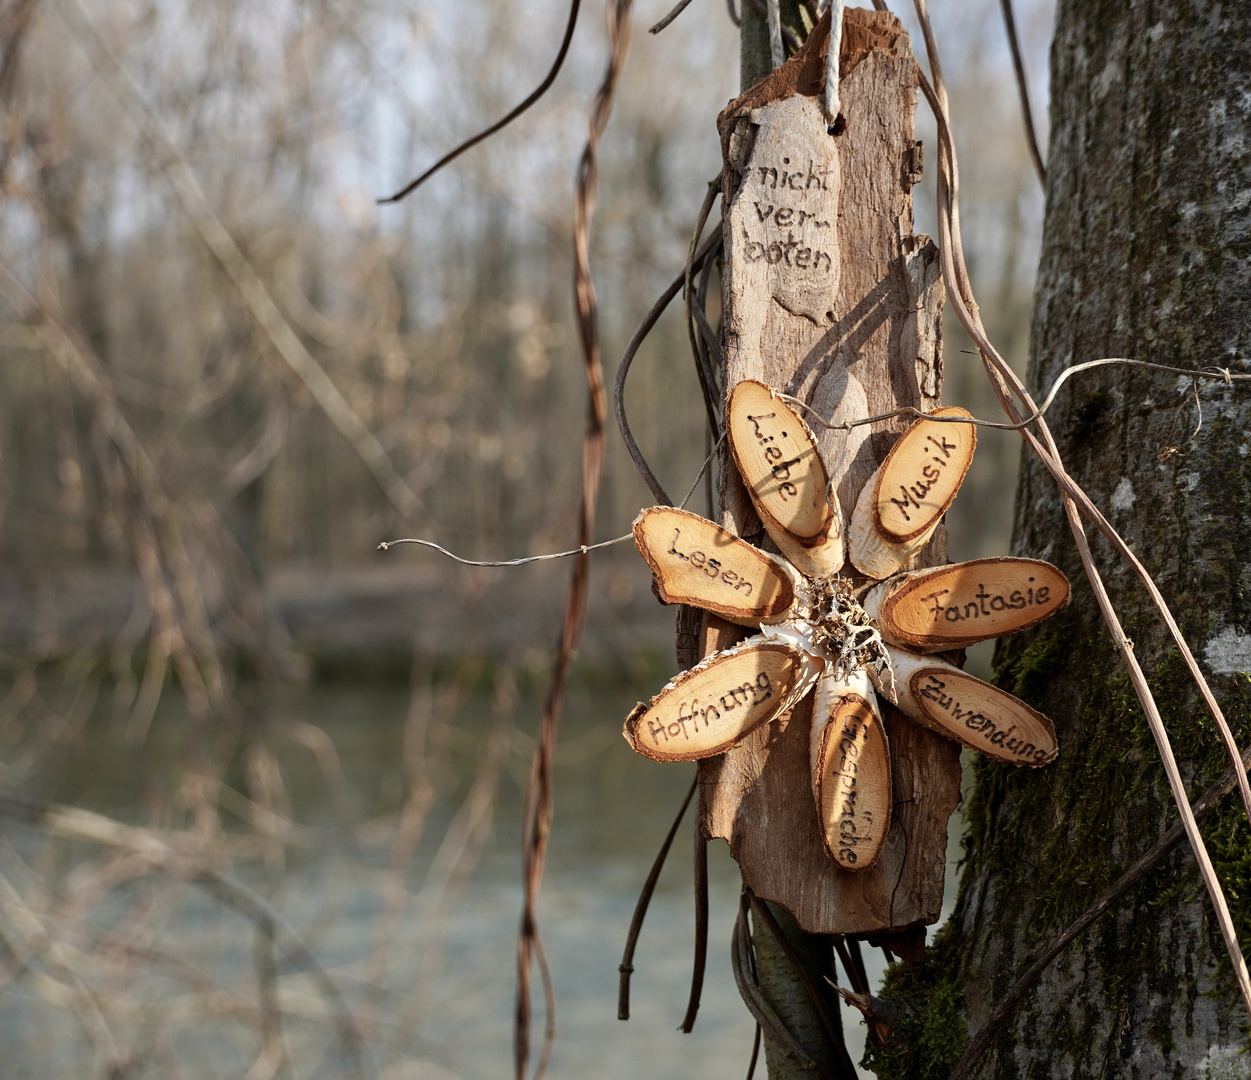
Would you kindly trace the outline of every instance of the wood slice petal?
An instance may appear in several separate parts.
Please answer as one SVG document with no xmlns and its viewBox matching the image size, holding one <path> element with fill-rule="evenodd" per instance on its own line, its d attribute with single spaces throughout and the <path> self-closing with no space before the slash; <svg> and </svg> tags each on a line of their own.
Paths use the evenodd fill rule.
<svg viewBox="0 0 1251 1080">
<path fill-rule="evenodd" d="M 971 462 L 976 443 L 974 426 L 919 420 L 904 433 L 861 491 L 854 508 L 848 532 L 848 553 L 854 566 L 870 577 L 884 579 L 899 570 L 924 548 L 956 495 Z M 934 410 L 934 416 L 970 416 L 967 411 L 957 406 Z"/>
<path fill-rule="evenodd" d="M 734 460 L 766 527 L 773 526 L 814 547 L 827 535 L 834 515 L 826 500 L 827 475 L 812 436 L 803 420 L 766 385 L 750 378 L 734 385 L 727 407 L 727 428 Z"/>
<path fill-rule="evenodd" d="M 827 673 L 818 681 L 812 721 L 811 744 L 813 786 L 823 846 L 828 857 L 841 868 L 850 871 L 870 870 L 879 860 L 889 831 L 892 805 L 891 765 L 888 743 L 877 698 L 867 676 L 860 671 L 845 681 Z"/>
<path fill-rule="evenodd" d="M 653 571 L 663 602 L 692 604 L 735 622 L 757 626 L 764 620 L 783 617 L 795 601 L 796 590 L 791 571 L 779 560 L 698 515 L 670 507 L 654 507 L 644 511 L 632 524 L 636 546 Z"/>
<path fill-rule="evenodd" d="M 908 717 L 999 762 L 1035 767 L 1049 764 L 1059 752 L 1053 723 L 1048 718 L 1007 692 L 976 678 L 937 658 L 918 656 L 888 646 L 898 707 Z M 890 690 L 881 678 L 875 680 L 883 694 Z"/>
<path fill-rule="evenodd" d="M 797 691 L 812 686 L 811 661 L 799 650 L 780 642 L 753 638 L 735 648 L 712 654 L 709 658 L 670 681 L 649 704 L 639 704 L 625 720 L 623 735 L 635 751 L 658 761 L 680 761 L 703 758 L 724 752 L 759 726 L 794 705 Z"/>
<path fill-rule="evenodd" d="M 907 574 L 874 588 L 865 599 L 865 610 L 876 619 L 886 640 L 924 654 L 955 649 L 1034 626 L 1066 605 L 1071 594 L 1068 579 L 1059 569 L 1044 561 L 1016 558 L 986 558 Z"/>
<path fill-rule="evenodd" d="M 969 468 L 976 445 L 976 431 L 973 425 L 917 420 L 896 442 L 879 469 L 873 504 L 873 524 L 884 539 L 897 543 L 913 540 L 932 531 L 955 497 Z M 934 410 L 933 415 L 938 417 L 971 416 L 968 411 L 956 405 Z"/>
</svg>

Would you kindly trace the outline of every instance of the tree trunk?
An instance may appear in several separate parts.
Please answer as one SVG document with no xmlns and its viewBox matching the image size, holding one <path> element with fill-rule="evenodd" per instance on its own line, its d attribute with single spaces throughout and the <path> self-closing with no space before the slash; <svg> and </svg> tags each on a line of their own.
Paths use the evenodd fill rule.
<svg viewBox="0 0 1251 1080">
<path fill-rule="evenodd" d="M 1251 6 L 1241 0 L 1183 5 L 1061 0 L 1052 55 L 1052 120 L 1044 242 L 1036 296 L 1029 383 L 1039 400 L 1066 365 L 1118 355 L 1188 368 L 1221 366 L 1244 372 L 1251 329 L 1251 135 Z M 996 655 L 999 683 L 1055 719 L 1061 755 L 1047 770 L 1025 772 L 979 760 L 968 809 L 967 859 L 955 915 L 939 936 L 925 971 L 896 972 L 886 992 L 908 1007 L 874 1062 L 880 1077 L 946 1077 L 961 1048 L 964 1024 L 973 1034 L 1041 949 L 1076 918 L 1177 820 L 1159 757 L 1082 573 L 1055 486 L 1027 454 L 1017 495 L 1013 553 L 1051 559 L 1075 583 L 1072 607 L 1034 632 L 1003 641 Z M 1190 379 L 1124 367 L 1079 374 L 1064 388 L 1049 417 L 1067 466 L 1126 537 L 1161 585 L 1195 653 L 1205 662 L 1241 746 L 1249 740 L 1246 669 L 1251 668 L 1251 570 L 1244 547 L 1251 530 L 1251 398 L 1245 384 L 1204 383 L 1195 395 Z M 1247 1076 L 1247 1057 L 1234 1060 L 1246 1023 L 1193 858 L 1184 843 L 1050 966 L 970 1076 L 1138 1077 Z M 1215 729 L 1140 587 L 1100 537 L 1094 553 L 1152 685 L 1193 797 L 1228 766 Z M 1244 950 L 1251 946 L 1251 835 L 1234 794 L 1202 829 L 1231 904 Z"/>
</svg>

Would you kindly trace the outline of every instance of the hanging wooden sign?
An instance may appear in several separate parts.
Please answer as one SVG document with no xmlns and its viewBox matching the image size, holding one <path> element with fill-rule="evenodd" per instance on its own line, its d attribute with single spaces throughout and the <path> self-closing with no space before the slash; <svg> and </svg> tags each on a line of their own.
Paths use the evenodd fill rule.
<svg viewBox="0 0 1251 1080">
<path fill-rule="evenodd" d="M 784 617 L 796 600 L 796 588 L 801 579 L 780 560 L 749 544 L 699 515 L 668 507 L 654 507 L 644 511 L 632 524 L 636 547 L 652 569 L 658 593 L 663 602 L 693 604 L 736 623 L 752 626 Z"/>
<path fill-rule="evenodd" d="M 863 600 L 866 613 L 876 620 L 885 639 L 893 643 L 923 653 L 960 649 L 983 640 L 1010 634 L 1034 626 L 1067 605 L 1070 593 L 1068 580 L 1058 568 L 1039 560 L 1016 558 L 985 558 L 898 576 L 872 589 Z"/>
<path fill-rule="evenodd" d="M 911 186 L 919 176 L 920 156 L 913 129 L 918 73 L 905 33 L 894 15 L 848 7 L 844 16 L 840 68 L 844 130 L 831 137 L 819 104 L 829 23 L 824 15 L 797 55 L 730 104 L 718 120 L 723 152 L 723 366 L 725 392 L 763 398 L 769 387 L 793 396 L 836 425 L 908 405 L 927 411 L 939 407 L 939 326 L 943 301 L 939 254 L 933 244 L 912 232 Z M 855 871 L 828 853 L 827 821 L 815 797 L 812 748 L 813 694 L 724 753 L 699 762 L 699 791 L 704 835 L 726 838 L 750 888 L 789 910 L 805 930 L 822 933 L 905 932 L 941 914 L 947 818 L 960 799 L 959 747 L 948 739 L 887 711 L 892 812 L 876 862 Z M 834 582 L 810 548 L 771 524 L 754 492 L 761 475 L 743 460 L 756 429 L 730 415 L 719 483 L 721 525 L 740 535 L 756 534 L 762 521 L 777 549 L 821 591 Z M 888 449 L 885 424 L 846 429 L 810 428 L 825 475 L 811 485 L 812 504 L 821 514 L 830 490 L 830 537 L 841 534 L 837 555 L 845 554 L 847 512 Z M 840 272 L 810 303 L 798 303 L 796 288 L 809 268 L 794 265 L 801 248 L 839 254 Z M 854 625 L 820 624 L 785 619 L 822 656 L 839 653 Z M 735 628 L 710 617 L 705 652 L 733 645 Z M 839 188 L 823 187 L 819 170 L 836 157 Z M 817 243 L 826 220 L 837 242 Z M 926 555 L 942 560 L 941 537 Z M 832 772 L 822 782 L 823 794 L 833 790 Z"/>
<path fill-rule="evenodd" d="M 843 680 L 828 672 L 818 681 L 813 708 L 811 735 L 812 782 L 824 851 L 841 869 L 864 872 L 878 863 L 890 828 L 892 801 L 890 754 L 878 700 L 867 674 L 859 670 Z"/>
<path fill-rule="evenodd" d="M 841 523 L 827 497 L 827 475 L 814 439 L 803 420 L 765 384 L 751 379 L 736 384 L 727 403 L 727 433 L 732 455 L 760 517 L 771 538 L 794 565 L 811 576 L 823 577 L 836 573 L 844 563 Z"/>
<path fill-rule="evenodd" d="M 624 734 L 634 750 L 660 761 L 698 759 L 702 832 L 728 839 L 745 881 L 758 895 L 783 905 L 808 932 L 898 934 L 914 949 L 917 927 L 941 916 L 947 819 L 960 797 L 959 744 L 1014 764 L 1042 765 L 1056 756 L 1052 724 L 1021 701 L 924 652 L 1031 625 L 1063 604 L 1068 587 L 1058 570 L 1029 560 L 991 560 L 891 578 L 912 558 L 944 559 L 941 519 L 964 479 L 977 441 L 972 426 L 942 421 L 970 415 L 961 408 L 938 409 L 938 323 L 942 300 L 937 251 L 912 234 L 908 188 L 916 175 L 917 147 L 910 137 L 917 74 L 899 21 L 887 14 L 847 9 L 841 61 L 845 130 L 831 136 L 817 103 L 828 15 L 792 59 L 722 113 L 725 256 L 723 286 L 727 449 L 720 476 L 723 529 L 679 511 L 654 507 L 636 521 L 635 540 L 651 566 L 662 598 L 683 600 L 705 609 L 704 660 L 629 715 Z M 841 268 L 828 293 L 804 292 L 811 261 L 791 262 L 806 241 L 774 238 L 779 204 L 765 204 L 775 185 L 791 223 L 806 194 L 796 162 L 811 162 L 811 199 L 829 216 Z M 879 585 L 865 611 L 856 575 L 836 575 L 844 556 L 840 505 L 855 505 L 853 564 Z M 838 430 L 842 422 L 888 412 L 904 404 L 930 413 L 892 441 L 878 425 Z M 730 534 L 759 536 L 758 519 L 783 559 L 744 549 Z M 828 421 L 817 439 L 788 402 L 791 396 Z M 822 203 L 828 162 L 838 171 L 838 205 Z M 726 618 L 760 626 L 760 636 L 736 645 L 742 632 Z"/>
<path fill-rule="evenodd" d="M 623 735 L 634 750 L 657 761 L 682 761 L 703 758 L 726 751 L 748 734 L 790 708 L 813 687 L 821 666 L 799 650 L 783 643 L 755 638 L 733 649 L 722 651 L 676 677 L 648 704 L 640 703 L 625 721 Z"/>
<path fill-rule="evenodd" d="M 1014 696 L 934 657 L 920 657 L 896 648 L 888 648 L 894 684 L 892 688 L 879 677 L 876 681 L 881 692 L 887 695 L 893 690 L 898 708 L 908 717 L 995 760 L 1011 764 L 1037 767 L 1050 763 L 1059 753 L 1053 722 Z"/>
<path fill-rule="evenodd" d="M 970 465 L 977 440 L 974 425 L 918 420 L 900 437 L 858 498 L 848 533 L 851 563 L 864 573 L 879 580 L 897 571 L 925 546 L 956 495 Z M 967 410 L 953 406 L 934 411 L 933 416 L 970 416 Z"/>
</svg>

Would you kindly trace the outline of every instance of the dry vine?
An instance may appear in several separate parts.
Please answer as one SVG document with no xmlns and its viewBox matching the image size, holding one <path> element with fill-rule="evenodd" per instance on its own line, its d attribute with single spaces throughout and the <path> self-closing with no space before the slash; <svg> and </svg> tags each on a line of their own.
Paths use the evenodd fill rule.
<svg viewBox="0 0 1251 1080">
<path fill-rule="evenodd" d="M 992 426 L 1018 429 L 1063 491 L 1070 524 L 1106 620 L 1160 744 L 1182 820 L 1032 965 L 971 1044 L 955 1075 L 964 1076 L 1044 966 L 1187 834 L 1201 864 L 1249 1009 L 1251 997 L 1245 966 L 1193 821 L 1236 784 L 1251 816 L 1251 788 L 1226 723 L 1153 582 L 1120 537 L 1066 472 L 1042 417 L 1064 377 L 1087 364 L 1068 369 L 1039 407 L 988 340 L 971 291 L 960 241 L 957 168 L 937 54 L 923 2 L 917 0 L 935 78 L 924 86 L 938 121 L 940 136 L 939 218 L 944 274 L 958 315 L 975 340 L 1010 423 Z M 116 407 L 114 383 L 45 298 L 28 292 L 16 278 L 0 267 L 0 287 L 72 383 L 89 399 L 119 465 L 106 473 L 137 512 L 128 527 L 157 630 L 133 711 L 132 728 L 145 729 L 171 662 L 196 715 L 234 712 L 184 537 L 188 524 L 174 515 L 144 446 Z M 568 606 L 532 766 L 525 821 L 525 903 L 518 957 L 517 1076 L 524 1077 L 529 1066 L 530 976 L 533 958 L 539 965 L 548 1003 L 546 1033 L 534 1076 L 541 1076 L 549 1059 L 553 1029 L 552 999 L 535 912 L 551 820 L 551 763 L 564 686 L 585 616 L 589 552 L 605 545 L 590 543 L 602 461 L 605 402 L 588 246 L 594 200 L 596 148 L 607 120 L 629 40 L 630 0 L 617 0 L 610 19 L 612 57 L 596 103 L 579 175 L 575 241 L 579 327 L 590 396 L 577 549 Z M 352 444 L 400 513 L 412 514 L 418 496 L 391 464 L 385 451 L 286 320 L 309 332 L 284 295 L 285 316 L 209 204 L 186 160 L 168 139 L 129 77 L 72 0 L 64 0 L 63 12 L 96 57 L 97 67 L 157 151 L 193 226 L 230 277 L 264 337 Z M 1082 513 L 1104 533 L 1140 577 L 1175 639 L 1221 729 L 1235 766 L 1190 809 L 1146 682 L 1099 581 L 1080 520 Z M 280 942 L 312 955 L 264 901 L 247 895 L 214 868 L 222 848 L 183 851 L 196 839 L 116 832 L 115 824 L 48 807 L 6 802 L 0 812 L 33 820 L 54 833 L 117 847 L 131 863 L 110 869 L 119 878 L 158 871 L 208 888 L 254 923 L 257 939 L 258 1006 L 249 1014 L 263 1035 L 254 1074 L 285 1068 L 276 948 Z M 670 502 L 631 437 L 624 411 L 624 386 L 633 356 L 667 304 L 682 290 L 691 347 L 713 438 L 719 436 L 716 379 L 718 340 L 706 306 L 721 237 L 697 246 L 717 191 L 709 191 L 695 229 L 687 265 L 639 326 L 618 368 L 613 405 L 631 454 L 659 503 Z M 430 802 L 429 760 L 418 755 L 411 765 L 413 781 L 391 852 L 383 923 L 371 950 L 369 986 L 377 988 L 386 964 L 387 944 L 403 904 L 402 878 Z M 55 929 L 5 887 L 0 898 L 31 930 L 13 956 L 22 963 L 43 948 L 66 977 L 49 991 L 67 995 L 112 1058 L 122 1057 L 109 1030 L 107 1009 L 83 990 L 58 945 Z M 540 88 L 500 122 L 456 149 L 392 199 L 400 198 L 437 169 L 521 114 L 551 85 L 567 53 L 580 3 L 574 0 L 556 62 Z M 256 446 L 236 463 L 232 483 L 240 486 L 271 459 L 284 435 L 285 413 L 276 405 Z M 260 831 L 272 840 L 291 835 L 292 824 L 268 804 L 241 799 Z M 752 899 L 746 897 L 735 938 L 736 972 L 752 1001 L 753 966 L 745 921 Z M 466 809 L 461 849 L 471 848 L 489 786 L 485 773 Z M 834 944 L 857 994 L 869 990 L 854 942 Z M 1003 0 L 1033 156 L 1042 177 L 1008 0 Z M 351 1016 L 344 1018 L 333 984 L 324 987 L 348 1055 L 358 1054 Z M 776 20 L 777 0 L 748 0 L 769 15 L 776 50 L 798 44 Z M 356 1016 L 356 1031 L 369 1031 L 377 1021 L 375 992 Z M 763 1008 L 757 1016 L 781 1042 L 788 1037 Z M 21 25 L 35 6 L 22 0 L 8 20 Z M 218 785 L 202 802 L 206 816 L 213 800 L 235 797 Z M 483 768 L 499 766 L 498 737 L 484 757 Z M 8 46 L 0 62 L 0 87 L 11 74 Z M 683 0 L 652 32 L 664 29 L 690 2 Z M 646 904 L 646 888 L 630 935 L 633 944 Z M 673 836 L 672 831 L 648 880 L 653 884 Z M 689 1030 L 699 998 L 695 987 L 684 1026 Z M 510 565 L 558 555 L 500 562 L 470 562 L 474 565 Z M 17 703 L 28 684 L 20 681 L 10 697 Z"/>
<path fill-rule="evenodd" d="M 537 1080 L 546 1072 L 555 1032 L 554 995 L 537 923 L 536 906 L 553 814 L 551 773 L 557 727 L 563 704 L 565 686 L 583 629 L 588 601 L 589 554 L 585 549 L 576 556 L 558 655 L 554 662 L 532 763 L 523 819 L 522 863 L 525 895 L 518 946 L 518 992 L 515 1037 L 515 1067 L 518 1080 L 526 1078 L 530 1055 L 530 982 L 532 962 L 537 960 L 545 992 L 546 1023 L 541 1051 L 532 1075 Z M 614 95 L 629 47 L 632 0 L 615 0 L 608 19 L 610 59 L 593 107 L 588 140 L 578 169 L 574 224 L 575 290 L 579 332 L 588 387 L 587 425 L 583 445 L 583 483 L 577 540 L 583 548 L 591 543 L 603 465 L 605 423 L 607 407 L 600 350 L 596 298 L 590 265 L 590 224 L 594 211 L 598 144 L 610 116 Z"/>
</svg>

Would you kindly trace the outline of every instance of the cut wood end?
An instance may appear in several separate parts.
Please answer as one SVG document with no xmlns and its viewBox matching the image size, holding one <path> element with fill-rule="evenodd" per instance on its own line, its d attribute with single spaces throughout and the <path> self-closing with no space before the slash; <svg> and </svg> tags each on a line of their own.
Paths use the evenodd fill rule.
<svg viewBox="0 0 1251 1080">
<path fill-rule="evenodd" d="M 834 516 L 826 498 L 827 475 L 813 437 L 803 420 L 765 384 L 748 378 L 734 385 L 727 404 L 727 428 L 732 456 L 766 528 L 773 534 L 776 527 L 806 546 L 819 546 L 829 532 Z"/>
<path fill-rule="evenodd" d="M 632 525 L 636 546 L 654 573 L 659 597 L 666 603 L 689 603 L 745 625 L 759 625 L 762 620 L 783 618 L 797 599 L 791 572 L 781 561 L 698 515 L 671 507 L 654 507 L 642 512 Z"/>
<path fill-rule="evenodd" d="M 704 758 L 725 752 L 757 727 L 769 721 L 794 704 L 793 694 L 806 668 L 802 652 L 784 643 L 754 638 L 736 648 L 714 654 L 670 682 L 647 704 L 640 703 L 626 719 L 622 734 L 635 751 L 656 761 L 680 761 Z"/>
<path fill-rule="evenodd" d="M 1055 759 L 1059 751 L 1054 726 L 1050 719 L 1012 695 L 935 658 L 914 656 L 897 649 L 889 649 L 900 711 L 912 719 L 995 760 L 1016 765 L 1040 767 Z"/>
<path fill-rule="evenodd" d="M 842 569 L 846 556 L 846 546 L 840 530 L 832 527 L 821 543 L 815 546 L 809 546 L 799 542 L 783 530 L 768 530 L 771 537 L 791 565 L 810 578 L 818 579 L 832 577 Z"/>
<path fill-rule="evenodd" d="M 873 590 L 866 600 L 866 609 L 877 621 L 886 640 L 926 654 L 966 647 L 976 642 L 1009 634 L 1034 626 L 1063 608 L 1069 602 L 1070 586 L 1066 576 L 1056 567 L 1044 561 L 1018 558 L 987 558 L 911 573 Z"/>
<path fill-rule="evenodd" d="M 877 473 L 872 503 L 873 525 L 884 541 L 897 544 L 912 541 L 931 532 L 956 496 L 971 463 L 976 444 L 976 428 L 970 424 L 943 423 L 922 419 L 914 422 L 892 447 Z M 968 411 L 956 405 L 934 410 L 931 416 L 972 418 Z"/>
<path fill-rule="evenodd" d="M 857 872 L 870 869 L 879 861 L 889 832 L 892 806 L 892 791 L 889 747 L 876 698 L 864 673 L 857 673 L 848 685 L 826 675 L 819 683 L 814 708 L 811 741 L 813 787 L 823 847 L 828 857 L 843 870 Z"/>
</svg>

